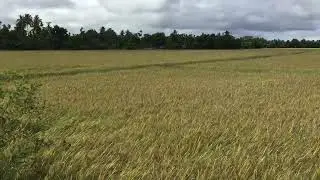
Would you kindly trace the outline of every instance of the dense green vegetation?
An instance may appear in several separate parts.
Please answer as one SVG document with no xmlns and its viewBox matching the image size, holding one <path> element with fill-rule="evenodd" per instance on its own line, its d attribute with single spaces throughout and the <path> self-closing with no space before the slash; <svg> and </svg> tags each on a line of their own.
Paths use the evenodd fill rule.
<svg viewBox="0 0 320 180">
<path fill-rule="evenodd" d="M 53 26 L 49 23 L 45 26 L 39 16 L 32 17 L 30 14 L 26 14 L 18 18 L 14 27 L 12 25 L 0 24 L 0 49 L 5 50 L 39 50 L 62 49 L 78 50 L 103 49 L 240 49 L 263 48 L 316 48 L 320 47 L 320 41 L 308 40 L 302 40 L 292 39 L 291 41 L 277 40 L 267 40 L 263 38 L 247 36 L 238 38 L 232 35 L 228 30 L 223 33 L 194 35 L 192 34 L 181 34 L 174 30 L 170 35 L 160 32 L 152 34 L 145 34 L 141 31 L 134 33 L 128 30 L 122 31 L 118 34 L 112 29 L 110 28 L 101 27 L 99 31 L 92 29 L 85 31 L 82 27 L 79 34 L 72 34 L 65 28 L 57 25 Z"/>
<path fill-rule="evenodd" d="M 49 144 L 42 136 L 44 131 L 49 129 L 50 122 L 45 120 L 49 119 L 44 115 L 45 113 L 44 104 L 40 102 L 39 95 L 38 86 L 25 80 L 20 76 L 14 76 L 19 78 L 21 80 L 17 80 L 8 82 L 0 82 L 0 179 L 32 179 L 41 177 L 41 173 L 44 173 L 44 170 L 40 168 L 45 168 L 44 164 L 41 164 L 39 157 L 41 149 L 47 148 Z M 12 74 L 8 76 L 13 76 Z"/>
</svg>

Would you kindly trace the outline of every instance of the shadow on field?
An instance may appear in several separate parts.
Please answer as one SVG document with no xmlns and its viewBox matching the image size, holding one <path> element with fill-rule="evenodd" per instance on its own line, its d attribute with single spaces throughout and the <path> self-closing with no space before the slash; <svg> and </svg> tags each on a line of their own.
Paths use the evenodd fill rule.
<svg viewBox="0 0 320 180">
<path fill-rule="evenodd" d="M 271 55 L 263 55 L 244 57 L 239 57 L 224 59 L 216 59 L 210 60 L 194 61 L 176 62 L 149 64 L 141 65 L 137 65 L 125 67 L 113 67 L 102 69 L 83 69 L 73 70 L 62 72 L 55 72 L 35 73 L 25 74 L 24 73 L 23 78 L 29 79 L 46 77 L 61 76 L 69 76 L 81 74 L 94 73 L 104 73 L 117 71 L 142 69 L 154 67 L 160 67 L 165 68 L 186 65 L 198 64 L 213 63 L 220 62 L 241 61 L 247 60 L 264 59 L 266 58 L 277 57 L 295 55 L 306 53 L 306 51 L 299 51 L 301 52 L 289 53 L 283 53 Z M 8 75 L 0 74 L 0 80 L 11 80 L 20 79 L 23 77 L 19 76 L 12 76 Z"/>
</svg>

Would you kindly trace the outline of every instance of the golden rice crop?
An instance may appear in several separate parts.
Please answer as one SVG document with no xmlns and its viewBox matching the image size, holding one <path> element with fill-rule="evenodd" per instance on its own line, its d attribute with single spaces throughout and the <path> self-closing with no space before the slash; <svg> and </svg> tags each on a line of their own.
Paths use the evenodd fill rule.
<svg viewBox="0 0 320 180">
<path fill-rule="evenodd" d="M 285 179 L 316 179 L 320 177 L 320 64 L 320 50 L 292 49 L 264 49 L 260 50 L 226 51 L 144 51 L 42 52 L 1 52 L 0 62 L 2 71 L 10 70 L 34 75 L 28 77 L 42 84 L 41 93 L 52 113 L 53 126 L 42 135 L 54 143 L 39 153 L 38 157 L 45 167 L 42 174 L 49 179 L 108 179 Z"/>
</svg>

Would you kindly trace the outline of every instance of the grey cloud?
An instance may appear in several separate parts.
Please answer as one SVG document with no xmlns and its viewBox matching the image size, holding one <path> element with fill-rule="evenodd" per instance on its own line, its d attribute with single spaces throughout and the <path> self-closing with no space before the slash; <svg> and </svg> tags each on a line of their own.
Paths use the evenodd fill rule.
<svg viewBox="0 0 320 180">
<path fill-rule="evenodd" d="M 61 8 L 68 9 L 72 8 L 76 5 L 70 0 L 4 0 L 0 1 L 0 20 L 6 23 L 14 23 L 18 17 L 18 15 L 29 13 L 33 14 L 51 9 L 59 9 Z"/>
<path fill-rule="evenodd" d="M 165 6 L 167 10 L 163 15 L 157 26 L 163 28 L 185 29 L 222 30 L 228 29 L 231 30 L 241 30 L 260 31 L 271 32 L 276 31 L 278 32 L 298 30 L 317 30 L 317 19 L 319 19 L 320 15 L 318 11 L 316 11 L 320 5 L 320 1 L 308 0 L 303 1 L 291 0 L 285 0 L 277 2 L 277 0 L 264 1 L 240 0 L 236 2 L 234 1 L 220 1 L 210 2 L 207 0 L 177 0 L 173 1 L 167 1 Z"/>
<path fill-rule="evenodd" d="M 137 31 L 141 29 L 145 30 L 146 29 L 160 29 L 158 28 L 154 28 L 160 20 L 162 14 L 165 10 L 163 9 L 163 5 L 166 0 L 147 0 L 149 1 L 141 0 L 98 0 L 99 3 L 105 8 L 107 12 L 112 13 L 112 16 L 107 17 L 107 21 L 112 25 L 117 26 L 114 28 L 118 30 L 121 29 L 130 29 L 133 31 Z"/>
<path fill-rule="evenodd" d="M 74 7 L 75 4 L 72 1 L 68 0 L 12 0 L 8 2 L 8 4 L 13 6 L 27 8 L 63 8 L 67 8 Z"/>
<path fill-rule="evenodd" d="M 259 21 L 259 20 L 255 21 L 251 20 L 248 15 L 247 17 L 243 17 L 238 19 L 232 20 L 228 27 L 228 28 L 236 30 L 246 30 L 255 31 L 274 32 L 295 31 L 312 31 L 317 29 L 317 27 L 315 23 L 312 19 L 306 19 L 298 18 L 294 16 L 290 16 L 288 17 L 282 16 L 280 20 L 278 19 L 280 18 L 270 18 L 270 17 L 264 20 Z"/>
<path fill-rule="evenodd" d="M 73 32 L 77 32 L 81 26 L 98 28 L 100 26 L 106 26 L 111 27 L 118 31 L 121 29 L 129 29 L 133 31 L 137 31 L 141 29 L 147 32 L 162 31 L 169 32 L 174 29 L 184 32 L 193 32 L 197 33 L 206 32 L 214 32 L 228 30 L 240 35 L 250 33 L 269 37 L 273 36 L 290 37 L 294 36 L 303 37 L 304 34 L 309 37 L 315 37 L 319 32 L 320 26 L 320 0 L 236 0 L 146 0 L 0 0 L 0 20 L 7 23 L 13 23 L 19 14 L 29 13 L 33 14 L 38 14 L 45 22 L 49 21 L 67 27 Z"/>
<path fill-rule="evenodd" d="M 2 24 L 12 24 L 13 21 L 14 23 L 16 19 L 8 17 L 4 17 L 0 19 L 0 22 L 2 22 Z"/>
</svg>

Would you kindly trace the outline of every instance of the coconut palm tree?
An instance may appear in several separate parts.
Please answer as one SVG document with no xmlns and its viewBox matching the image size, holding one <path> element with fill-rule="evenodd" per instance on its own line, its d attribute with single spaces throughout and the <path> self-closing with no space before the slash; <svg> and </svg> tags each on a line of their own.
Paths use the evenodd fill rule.
<svg viewBox="0 0 320 180">
<path fill-rule="evenodd" d="M 33 22 L 33 17 L 29 14 L 25 14 L 24 16 L 25 24 L 25 28 L 27 32 L 27 35 L 30 35 L 31 33 L 31 29 Z"/>
<path fill-rule="evenodd" d="M 39 35 L 43 27 L 43 23 L 41 18 L 40 20 L 40 18 L 37 14 L 33 19 L 31 26 L 32 28 L 31 32 L 33 36 L 35 36 Z"/>
<path fill-rule="evenodd" d="M 25 36 L 29 34 L 27 33 L 31 31 L 30 30 L 33 20 L 31 15 L 29 14 L 25 14 L 24 16 L 20 15 L 19 14 L 19 18 L 16 21 L 16 27 L 15 27 L 17 32 L 21 35 Z"/>
</svg>

